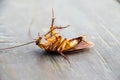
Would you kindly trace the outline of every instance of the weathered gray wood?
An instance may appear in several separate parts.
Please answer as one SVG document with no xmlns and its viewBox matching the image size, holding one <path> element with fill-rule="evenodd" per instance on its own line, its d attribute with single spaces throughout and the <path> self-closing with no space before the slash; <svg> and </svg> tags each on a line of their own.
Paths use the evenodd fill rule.
<svg viewBox="0 0 120 80">
<path fill-rule="evenodd" d="M 71 68 L 67 62 L 60 56 L 56 55 L 52 56 L 47 54 L 40 49 L 34 44 L 32 44 L 18 48 L 8 50 L 0 51 L 0 80 L 120 80 L 120 34 L 119 36 L 120 30 L 120 5 L 119 0 L 58 0 L 54 0 L 50 1 L 46 0 L 0 0 L 0 48 L 5 47 L 16 45 L 27 42 L 31 40 L 28 35 L 28 29 L 30 24 L 33 18 L 33 23 L 31 26 L 31 31 L 34 38 L 37 38 L 37 33 L 40 32 L 40 34 L 44 34 L 49 28 L 51 21 L 51 9 L 54 8 L 55 16 L 56 19 L 55 24 L 64 26 L 69 24 L 72 26 L 67 29 L 62 30 L 62 35 L 68 38 L 76 37 L 82 35 L 82 34 L 86 34 L 88 40 L 94 42 L 95 46 L 91 49 L 68 55 L 67 55 L 72 63 Z"/>
</svg>

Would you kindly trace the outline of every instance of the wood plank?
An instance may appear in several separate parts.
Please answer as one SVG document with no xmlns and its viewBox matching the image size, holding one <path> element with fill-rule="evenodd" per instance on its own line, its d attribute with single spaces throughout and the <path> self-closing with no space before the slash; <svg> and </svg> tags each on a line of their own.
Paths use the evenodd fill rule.
<svg viewBox="0 0 120 80">
<path fill-rule="evenodd" d="M 119 25 L 120 17 L 119 12 L 120 14 L 120 5 L 117 0 L 62 0 L 58 1 L 52 0 L 53 1 L 41 0 L 1 0 L 0 3 L 0 48 L 5 47 L 12 46 L 31 41 L 30 37 L 28 36 L 28 32 L 29 26 L 33 18 L 33 23 L 31 26 L 31 32 L 33 37 L 37 39 L 37 34 L 39 31 L 41 35 L 45 33 L 49 28 L 51 20 L 51 9 L 54 8 L 55 16 L 55 24 L 63 26 L 68 25 L 68 24 L 72 26 L 68 28 L 61 31 L 60 31 L 64 37 L 71 38 L 79 36 L 83 34 L 87 34 L 87 40 L 94 42 L 95 46 L 91 49 L 67 55 L 72 63 L 71 67 L 67 63 L 61 56 L 57 55 L 50 55 L 40 49 L 34 43 L 29 45 L 13 49 L 8 50 L 0 51 L 0 80 L 91 80 L 119 80 L 120 78 L 120 74 L 119 70 L 120 66 L 120 53 L 119 55 L 120 49 L 120 29 Z"/>
</svg>

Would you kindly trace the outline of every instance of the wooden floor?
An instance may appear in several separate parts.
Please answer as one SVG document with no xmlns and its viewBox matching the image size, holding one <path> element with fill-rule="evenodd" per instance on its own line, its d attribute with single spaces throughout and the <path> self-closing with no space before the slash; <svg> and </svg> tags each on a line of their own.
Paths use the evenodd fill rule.
<svg viewBox="0 0 120 80">
<path fill-rule="evenodd" d="M 55 24 L 59 26 L 71 25 L 70 27 L 61 31 L 60 30 L 61 35 L 68 38 L 72 38 L 80 36 L 83 34 L 87 34 L 87 39 L 88 41 L 92 41 L 94 43 L 94 47 L 88 50 L 81 51 L 76 53 L 68 54 L 69 59 L 71 62 L 71 67 L 61 56 L 57 55 L 51 55 L 47 54 L 43 51 L 37 46 L 34 43 L 32 44 L 21 47 L 8 50 L 6 50 L 0 51 L 0 80 L 120 80 L 120 0 L 50 0 L 52 1 L 46 0 L 0 0 L 0 48 L 17 45 L 31 41 L 32 39 L 29 37 L 28 32 L 30 24 L 31 24 L 31 32 L 33 37 L 37 39 L 38 33 L 39 31 L 41 35 L 42 35 L 48 31 L 49 29 L 51 21 L 51 9 L 54 8 L 55 16 Z"/>
</svg>

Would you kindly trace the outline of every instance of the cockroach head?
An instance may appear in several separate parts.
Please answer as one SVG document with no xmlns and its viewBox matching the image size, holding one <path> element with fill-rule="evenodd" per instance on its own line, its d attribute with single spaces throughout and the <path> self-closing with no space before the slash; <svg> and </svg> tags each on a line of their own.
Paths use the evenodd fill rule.
<svg viewBox="0 0 120 80">
<path fill-rule="evenodd" d="M 36 41 L 36 45 L 37 45 L 41 42 L 42 36 L 41 38 L 40 35 Z"/>
</svg>

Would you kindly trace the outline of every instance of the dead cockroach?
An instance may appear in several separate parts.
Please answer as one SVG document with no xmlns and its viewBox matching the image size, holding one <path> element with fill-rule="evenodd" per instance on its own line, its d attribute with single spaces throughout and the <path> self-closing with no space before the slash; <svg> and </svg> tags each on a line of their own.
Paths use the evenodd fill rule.
<svg viewBox="0 0 120 80">
<path fill-rule="evenodd" d="M 2 50 L 14 48 L 30 44 L 35 42 L 36 44 L 37 45 L 42 49 L 48 52 L 55 52 L 59 54 L 66 60 L 67 60 L 68 63 L 70 63 L 70 62 L 66 56 L 65 57 L 64 52 L 74 51 L 83 49 L 88 48 L 90 48 L 92 46 L 92 42 L 87 42 L 86 40 L 86 36 L 84 35 L 81 36 L 76 38 L 70 39 L 69 40 L 66 38 L 63 39 L 62 36 L 55 32 L 55 30 L 60 29 L 66 28 L 70 25 L 63 27 L 55 26 L 54 23 L 55 18 L 54 17 L 54 13 L 52 9 L 52 20 L 50 29 L 43 37 L 41 36 L 38 34 L 38 38 L 33 41 L 23 44 L 11 47 L 5 48 L 1 48 L 0 50 Z M 42 40 L 43 38 L 46 40 L 43 44 Z"/>
</svg>

